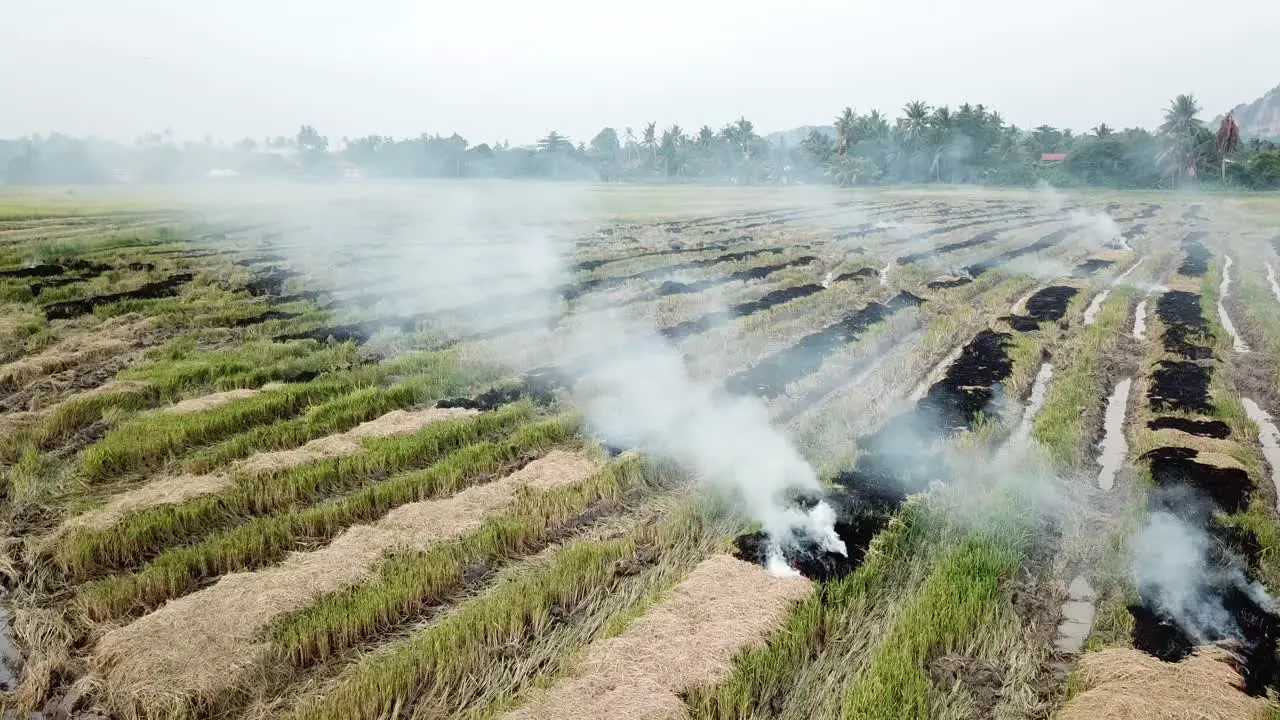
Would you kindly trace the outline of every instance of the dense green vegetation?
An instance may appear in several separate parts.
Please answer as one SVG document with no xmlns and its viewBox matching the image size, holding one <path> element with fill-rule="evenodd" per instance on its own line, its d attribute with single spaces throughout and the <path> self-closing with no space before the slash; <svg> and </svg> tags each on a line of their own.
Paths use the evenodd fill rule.
<svg viewBox="0 0 1280 720">
<path fill-rule="evenodd" d="M 145 181 L 166 181 L 203 176 L 211 170 L 232 170 L 244 176 L 516 177 L 645 182 L 708 182 L 741 184 L 832 183 L 843 186 L 927 182 L 1028 186 L 1044 180 L 1055 185 L 1150 188 L 1204 182 L 1256 189 L 1280 189 L 1280 151 L 1273 142 L 1251 139 L 1224 148 L 1199 116 L 1200 108 L 1192 96 L 1181 95 L 1172 102 L 1159 129 L 1114 129 L 1103 123 L 1084 133 L 1051 126 L 1023 128 L 1007 123 L 999 113 L 979 103 L 935 107 L 920 101 L 907 103 L 896 120 L 875 110 L 862 115 L 847 107 L 827 128 L 811 128 L 802 138 L 793 132 L 762 136 L 744 117 L 716 129 L 706 125 L 692 132 L 677 124 L 664 129 L 649 121 L 637 129 L 605 127 L 588 141 L 574 140 L 554 130 L 530 147 L 470 142 L 459 134 L 398 139 L 375 134 L 332 143 L 313 126 L 303 126 L 295 136 L 242 140 L 230 146 L 211 143 L 178 145 L 163 135 L 150 134 L 131 146 L 57 135 L 0 142 L 0 181 L 15 185 L 112 182 L 112 172 Z"/>
</svg>

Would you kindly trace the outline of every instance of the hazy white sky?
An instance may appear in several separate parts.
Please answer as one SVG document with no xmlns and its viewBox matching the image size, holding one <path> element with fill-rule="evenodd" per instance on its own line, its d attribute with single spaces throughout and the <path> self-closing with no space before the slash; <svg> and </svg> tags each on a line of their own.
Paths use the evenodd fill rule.
<svg viewBox="0 0 1280 720">
<path fill-rule="evenodd" d="M 1273 0 L 1076 0 L 1048 3 L 1031 0 L 793 0 L 786 2 L 703 0 L 359 0 L 0 0 L 0 138 L 53 130 L 130 139 L 145 131 L 171 128 L 181 138 L 289 135 L 306 122 L 333 138 L 375 133 L 400 136 L 457 131 L 473 142 L 529 142 L 553 128 L 585 141 L 604 125 L 639 128 L 645 123 L 718 126 L 743 114 L 764 132 L 829 121 L 844 105 L 896 115 L 904 102 L 917 98 L 935 105 L 982 101 L 1022 127 L 1047 123 L 1084 131 L 1102 121 L 1115 126 L 1154 125 L 1173 94 L 1194 92 L 1210 117 L 1280 84 L 1280 3 Z"/>
</svg>

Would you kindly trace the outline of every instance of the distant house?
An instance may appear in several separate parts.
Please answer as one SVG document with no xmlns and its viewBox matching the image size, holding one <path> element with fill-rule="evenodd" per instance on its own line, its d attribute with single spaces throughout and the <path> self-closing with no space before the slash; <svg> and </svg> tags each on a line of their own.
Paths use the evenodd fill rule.
<svg viewBox="0 0 1280 720">
<path fill-rule="evenodd" d="M 1039 160 L 1046 162 L 1057 162 L 1065 160 L 1068 155 L 1067 153 L 1052 152 L 1042 153 Z"/>
</svg>

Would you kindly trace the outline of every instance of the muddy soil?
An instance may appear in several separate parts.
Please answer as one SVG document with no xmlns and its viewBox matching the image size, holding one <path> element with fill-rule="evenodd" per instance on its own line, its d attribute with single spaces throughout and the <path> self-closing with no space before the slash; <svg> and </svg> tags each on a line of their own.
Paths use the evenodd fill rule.
<svg viewBox="0 0 1280 720">
<path fill-rule="evenodd" d="M 1212 410 L 1209 399 L 1210 368 L 1191 361 L 1160 361 L 1153 372 L 1147 393 L 1148 400 L 1152 409 L 1158 412 L 1180 411 L 1192 413 L 1207 414 Z"/>
<path fill-rule="evenodd" d="M 193 273 L 180 273 L 156 282 L 149 283 L 135 290 L 91 297 L 83 299 L 54 303 L 43 307 L 47 319 L 66 319 L 90 313 L 96 307 L 126 300 L 163 298 L 176 296 L 182 286 L 194 279 Z"/>
<path fill-rule="evenodd" d="M 1028 298 L 1025 304 L 1027 315 L 1011 315 L 1004 318 L 1018 332 L 1027 332 L 1036 330 L 1042 322 L 1061 320 L 1065 315 L 1068 303 L 1080 291 L 1076 288 L 1067 286 L 1049 286 L 1038 291 Z"/>
<path fill-rule="evenodd" d="M 793 345 L 765 359 L 755 366 L 732 376 L 726 380 L 725 387 L 731 394 L 754 395 L 771 398 L 785 393 L 786 386 L 816 371 L 830 354 L 855 341 L 871 325 L 881 322 L 901 310 L 920 305 L 924 300 L 910 293 L 903 291 L 885 303 L 873 302 L 833 324 L 802 338 Z"/>
<path fill-rule="evenodd" d="M 730 307 L 727 311 L 709 313 L 693 320 L 682 322 L 658 331 L 664 336 L 677 341 L 724 324 L 735 318 L 748 316 L 775 306 L 821 292 L 824 288 L 817 284 L 808 284 L 771 291 L 757 300 L 740 303 Z"/>
<path fill-rule="evenodd" d="M 1148 427 L 1153 430 L 1172 429 L 1187 433 L 1195 436 L 1224 439 L 1230 436 L 1231 432 L 1230 427 L 1224 422 L 1220 420 L 1194 420 L 1178 417 L 1158 417 L 1148 422 Z"/>
<path fill-rule="evenodd" d="M 995 717 L 995 710 L 1001 700 L 1004 677 L 1000 667 L 991 662 L 977 658 L 959 655 L 947 655 L 928 661 L 926 665 L 933 687 L 948 690 L 957 686 L 962 687 L 967 691 L 972 699 L 970 719 L 975 720 L 985 720 Z"/>
</svg>

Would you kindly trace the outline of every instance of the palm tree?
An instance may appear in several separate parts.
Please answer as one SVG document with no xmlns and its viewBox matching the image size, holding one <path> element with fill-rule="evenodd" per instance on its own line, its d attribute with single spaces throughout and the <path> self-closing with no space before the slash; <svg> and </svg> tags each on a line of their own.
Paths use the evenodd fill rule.
<svg viewBox="0 0 1280 720">
<path fill-rule="evenodd" d="M 656 129 L 656 122 L 650 122 L 645 125 L 642 136 L 641 146 L 650 151 L 651 162 L 656 163 L 656 154 L 658 143 Z"/>
<path fill-rule="evenodd" d="M 1183 94 L 1176 97 L 1164 113 L 1164 121 L 1158 129 L 1164 140 L 1164 147 L 1159 158 L 1172 177 L 1178 177 L 1184 174 L 1194 175 L 1196 162 L 1201 143 L 1200 138 L 1207 129 L 1197 115 L 1201 109 L 1193 95 Z"/>
<path fill-rule="evenodd" d="M 930 106 L 920 101 L 912 101 L 903 107 L 904 116 L 901 121 L 904 137 L 908 144 L 914 146 L 925 136 L 929 129 Z"/>
<path fill-rule="evenodd" d="M 835 151 L 841 154 L 847 154 L 849 147 L 856 143 L 857 117 L 852 108 L 847 106 L 840 115 L 835 118 L 834 125 L 836 138 Z"/>
<path fill-rule="evenodd" d="M 1093 128 L 1094 135 L 1099 139 L 1104 139 L 1111 136 L 1115 131 L 1104 122 Z"/>
</svg>

